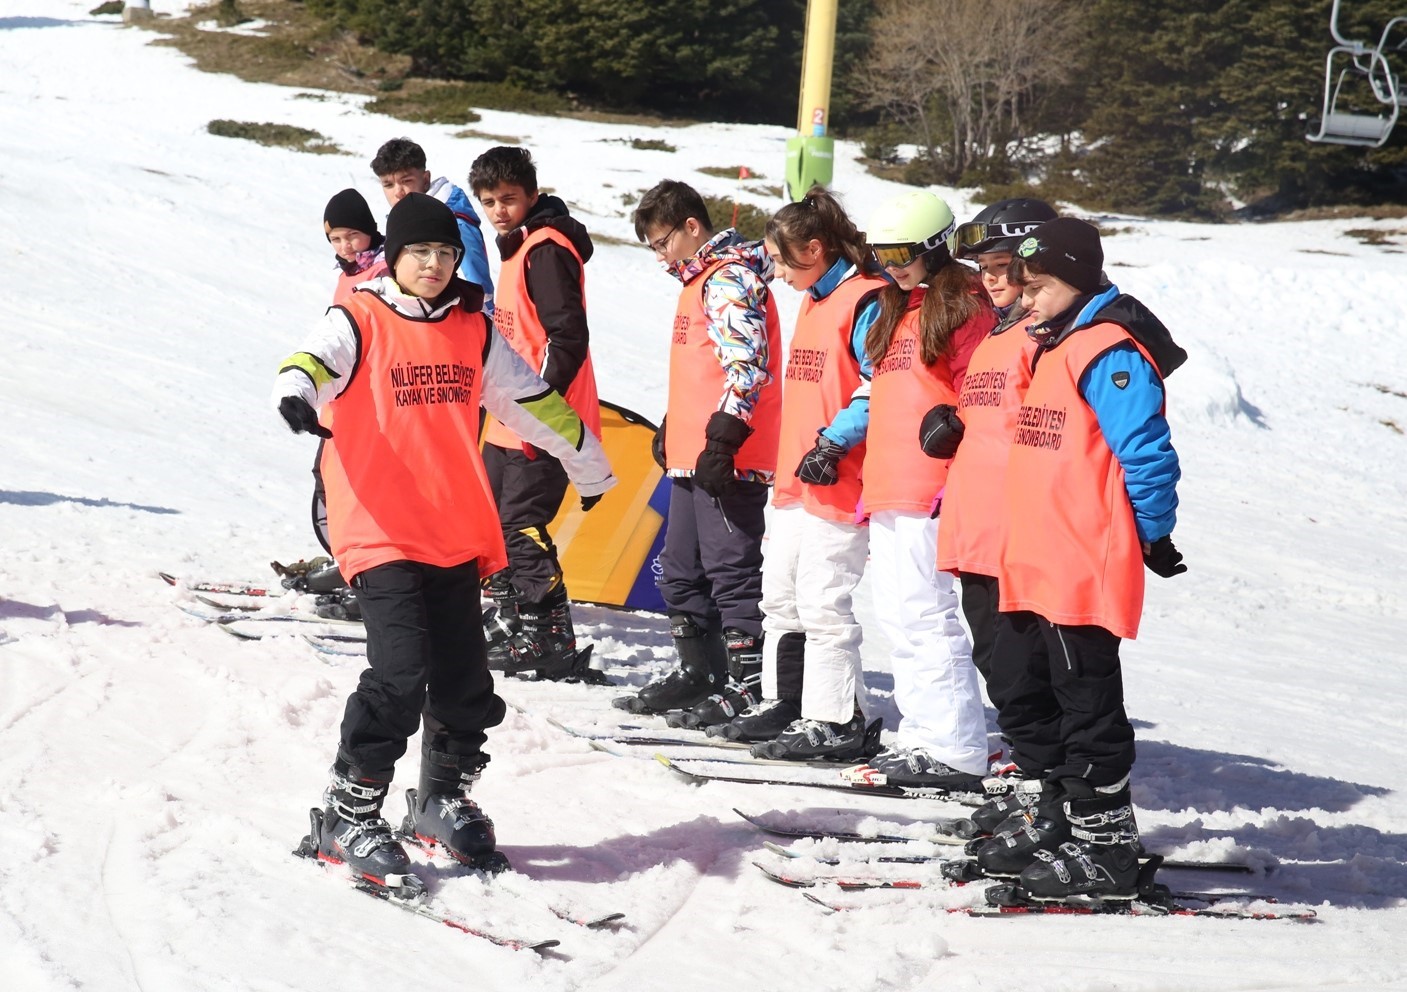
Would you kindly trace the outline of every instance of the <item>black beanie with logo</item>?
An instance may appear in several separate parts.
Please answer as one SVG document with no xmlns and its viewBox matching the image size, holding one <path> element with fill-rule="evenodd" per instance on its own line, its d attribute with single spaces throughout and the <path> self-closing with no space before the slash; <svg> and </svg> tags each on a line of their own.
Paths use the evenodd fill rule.
<svg viewBox="0 0 1407 992">
<path fill-rule="evenodd" d="M 393 275 L 399 254 L 408 244 L 437 243 L 449 245 L 457 249 L 462 259 L 465 249 L 455 215 L 448 206 L 432 196 L 413 192 L 407 194 L 393 206 L 388 215 L 385 248 L 386 262 Z"/>
<path fill-rule="evenodd" d="M 1098 229 L 1089 223 L 1075 218 L 1061 217 L 1043 223 L 1022 240 L 1015 250 L 1016 256 L 1031 263 L 1041 272 L 1047 273 L 1065 282 L 1083 294 L 1094 293 L 1103 283 L 1102 273 L 1104 257 Z"/>
<path fill-rule="evenodd" d="M 334 195 L 327 203 L 324 213 L 325 233 L 329 235 L 333 229 L 347 228 L 373 237 L 378 234 L 377 223 L 365 199 L 356 189 L 347 188 Z"/>
</svg>

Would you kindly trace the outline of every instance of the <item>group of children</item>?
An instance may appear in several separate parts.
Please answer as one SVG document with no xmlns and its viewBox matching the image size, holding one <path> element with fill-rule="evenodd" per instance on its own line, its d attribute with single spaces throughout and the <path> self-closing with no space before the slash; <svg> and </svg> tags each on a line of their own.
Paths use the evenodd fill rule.
<svg viewBox="0 0 1407 992">
<path fill-rule="evenodd" d="M 634 214 L 635 233 L 681 284 L 671 335 L 667 408 L 653 450 L 672 483 L 659 580 L 680 665 L 615 705 L 751 744 L 758 757 L 862 762 L 894 784 L 977 790 L 990 765 L 979 675 L 985 680 L 1018 784 L 972 816 L 991 837 L 977 852 L 985 871 L 1017 876 L 1034 896 L 1131 893 L 1140 853 L 1128 787 L 1134 735 L 1124 710 L 1118 642 L 1137 633 L 1145 566 L 1166 577 L 1185 570 L 1171 540 L 1179 470 L 1163 411 L 1163 379 L 1186 358 L 1151 312 L 1107 282 L 1098 230 L 1032 199 L 1002 200 L 961 226 L 939 196 L 915 189 L 885 203 L 860 232 L 834 195 L 819 187 L 775 213 L 760 244 L 715 227 L 701 195 L 671 179 L 646 192 Z M 418 145 L 397 138 L 372 163 L 392 206 L 384 240 L 355 190 L 329 202 L 324 227 L 343 271 L 333 308 L 279 373 L 274 401 L 291 429 L 320 434 L 331 548 L 368 625 L 368 667 L 349 701 L 323 810 L 314 810 L 313 846 L 374 880 L 407 871 L 402 836 L 479 866 L 495 863 L 493 826 L 467 794 L 487 761 L 484 731 L 503 719 L 489 669 L 534 670 L 547 679 L 581 675 L 564 579 L 548 529 L 572 480 L 588 510 L 614 481 L 602 451 L 583 284 L 592 241 L 559 198 L 541 193 L 528 151 L 494 147 L 473 162 L 468 181 L 496 233 L 501 267 L 490 329 L 487 265 L 477 219 L 460 189 L 430 176 Z M 853 593 L 867 566 L 891 656 L 900 727 L 881 749 L 879 721 L 868 722 Z M 421 777 L 398 835 L 381 816 L 394 765 L 423 717 Z M 778 279 L 804 295 L 785 358 L 772 285 Z M 485 643 L 479 585 L 494 599 L 504 637 Z"/>
</svg>

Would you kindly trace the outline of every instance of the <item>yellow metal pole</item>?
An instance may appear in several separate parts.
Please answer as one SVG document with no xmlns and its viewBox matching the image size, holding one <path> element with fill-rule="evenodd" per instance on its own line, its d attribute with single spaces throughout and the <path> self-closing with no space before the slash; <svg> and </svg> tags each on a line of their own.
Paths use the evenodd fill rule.
<svg viewBox="0 0 1407 992">
<path fill-rule="evenodd" d="M 792 201 L 800 200 L 813 184 L 829 185 L 833 177 L 834 140 L 829 134 L 829 114 L 838 0 L 808 0 L 798 113 L 797 135 L 787 141 L 787 194 Z"/>
</svg>

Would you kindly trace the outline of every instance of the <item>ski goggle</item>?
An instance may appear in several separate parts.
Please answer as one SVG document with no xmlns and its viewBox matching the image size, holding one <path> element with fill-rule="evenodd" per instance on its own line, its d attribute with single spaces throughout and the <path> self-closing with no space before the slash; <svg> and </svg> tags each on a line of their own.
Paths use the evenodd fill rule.
<svg viewBox="0 0 1407 992">
<path fill-rule="evenodd" d="M 964 223 L 957 228 L 954 240 L 959 251 L 971 252 L 990 241 L 1023 236 L 1031 232 L 1046 221 L 1020 221 L 1006 224 L 992 224 L 977 222 Z"/>
<path fill-rule="evenodd" d="M 907 267 L 932 250 L 949 243 L 954 229 L 951 224 L 949 227 L 923 242 L 915 242 L 895 244 L 873 244 L 869 246 L 871 256 L 880 268 L 900 268 Z"/>
</svg>

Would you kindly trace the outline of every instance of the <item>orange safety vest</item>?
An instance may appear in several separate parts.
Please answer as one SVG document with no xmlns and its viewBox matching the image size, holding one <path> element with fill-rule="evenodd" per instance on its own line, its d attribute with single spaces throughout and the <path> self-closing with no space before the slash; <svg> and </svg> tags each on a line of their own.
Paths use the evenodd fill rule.
<svg viewBox="0 0 1407 992">
<path fill-rule="evenodd" d="M 567 235 L 550 226 L 541 226 L 529 233 L 513 257 L 504 259 L 494 297 L 494 322 L 498 331 L 533 370 L 541 374 L 549 339 L 527 290 L 526 271 L 529 253 L 537 246 L 550 241 L 569 251 L 578 263 L 583 304 L 585 304 L 584 263 Z M 601 433 L 599 400 L 590 349 L 564 396 L 568 403 L 577 413 L 585 426 L 599 439 Z M 506 448 L 516 448 L 526 451 L 530 446 L 509 429 L 490 417 L 485 425 L 484 441 Z"/>
<path fill-rule="evenodd" d="M 344 304 L 359 284 L 388 274 L 388 268 L 385 262 L 381 259 L 363 271 L 351 274 L 340 271 L 332 302 L 334 306 Z"/>
<path fill-rule="evenodd" d="M 484 576 L 506 565 L 506 553 L 499 520 L 478 447 L 478 424 L 487 323 L 483 315 L 454 307 L 438 319 L 415 319 L 399 314 L 375 293 L 357 292 L 343 306 L 359 333 L 361 358 L 344 391 L 326 406 L 334 412 L 335 434 L 324 446 L 321 466 L 325 485 L 330 541 L 341 571 L 348 579 L 377 565 L 404 559 L 447 568 L 477 559 Z"/>
<path fill-rule="evenodd" d="M 865 457 L 865 442 L 858 443 L 838 462 L 838 482 L 828 487 L 803 484 L 795 473 L 803 457 L 815 446 L 817 432 L 831 423 L 861 384 L 860 366 L 850 347 L 856 317 L 863 304 L 890 283 L 881 277 L 858 273 L 839 284 L 830 294 L 818 301 L 808 293 L 803 300 L 791 341 L 784 379 L 784 388 L 773 505 L 780 508 L 799 504 L 815 516 L 832 521 L 853 523 L 861 496 L 861 471 Z"/>
<path fill-rule="evenodd" d="M 1041 354 L 1018 418 L 1011 446 L 1006 487 L 1007 532 L 998 575 L 1002 612 L 1031 611 L 1059 625 L 1098 625 L 1127 640 L 1137 636 L 1144 591 L 1144 562 L 1122 467 L 1104 439 L 1095 412 L 1079 394 L 1079 379 L 1093 361 L 1112 347 L 1133 339 L 1125 329 L 1112 323 L 1098 323 L 1074 333 L 1055 348 Z"/>
<path fill-rule="evenodd" d="M 949 467 L 939 527 L 937 565 L 941 570 L 997 576 L 1005 525 L 1005 489 L 1008 460 L 1018 412 L 1031 380 L 1031 359 L 1037 346 L 1026 331 L 1035 318 L 1026 318 L 1001 333 L 983 339 L 972 354 L 956 405 L 965 429 L 960 446 Z"/>
<path fill-rule="evenodd" d="M 716 260 L 680 290 L 671 343 L 665 445 L 667 468 L 692 471 L 706 443 L 705 427 L 712 414 L 720 409 L 720 401 L 728 387 L 727 375 L 714 350 L 715 344 L 708 332 L 709 321 L 703 306 L 707 280 L 725 264 L 742 264 L 730 259 Z M 782 399 L 779 375 L 781 360 L 780 322 L 770 293 L 764 308 L 768 349 L 767 372 L 771 380 L 761 388 L 750 422 L 753 432 L 740 448 L 734 460 L 736 471 L 772 472 L 776 470 Z"/>
<path fill-rule="evenodd" d="M 949 460 L 936 460 L 923 455 L 918 443 L 919 425 L 925 413 L 937 404 L 956 404 L 953 365 L 963 365 L 968 355 L 955 353 L 941 356 L 930 366 L 920 360 L 920 309 L 923 293 L 910 296 L 911 308 L 901 317 L 883 358 L 873 368 L 869 426 L 863 474 L 865 512 L 870 513 L 886 510 L 931 513 L 934 497 L 943 489 L 949 472 Z M 976 335 L 988 333 L 996 322 L 996 312 L 986 305 L 953 333 L 954 346 L 964 342 L 969 349 Z"/>
</svg>

